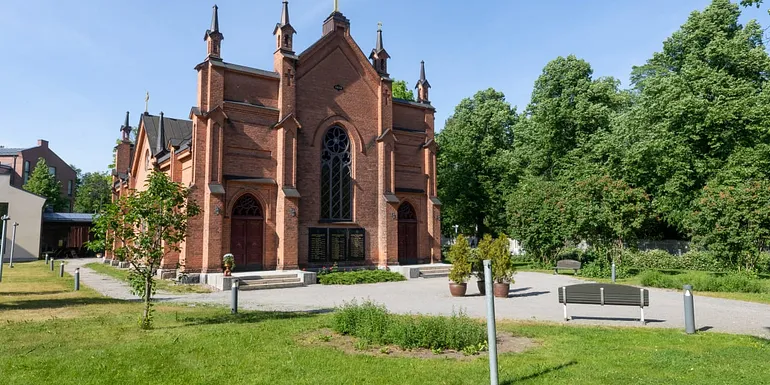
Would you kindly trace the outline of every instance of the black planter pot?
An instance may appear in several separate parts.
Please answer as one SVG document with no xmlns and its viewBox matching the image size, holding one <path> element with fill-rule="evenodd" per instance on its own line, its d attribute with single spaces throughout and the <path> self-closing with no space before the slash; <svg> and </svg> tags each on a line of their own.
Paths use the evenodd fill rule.
<svg viewBox="0 0 770 385">
<path fill-rule="evenodd" d="M 477 285 L 479 292 L 481 295 L 485 295 L 486 294 L 485 289 L 486 288 L 485 284 L 485 280 L 477 280 Z"/>
</svg>

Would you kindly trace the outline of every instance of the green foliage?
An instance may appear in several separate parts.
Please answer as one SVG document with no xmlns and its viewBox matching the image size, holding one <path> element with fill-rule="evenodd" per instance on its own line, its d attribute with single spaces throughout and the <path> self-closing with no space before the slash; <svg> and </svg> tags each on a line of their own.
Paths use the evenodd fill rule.
<svg viewBox="0 0 770 385">
<path fill-rule="evenodd" d="M 492 242 L 490 249 L 490 256 L 492 263 L 492 276 L 495 282 L 502 283 L 514 283 L 513 277 L 516 271 L 516 269 L 513 263 L 513 259 L 509 249 L 509 244 L 508 237 L 504 234 L 502 234 Z"/>
<path fill-rule="evenodd" d="M 728 0 L 715 0 L 703 11 L 692 12 L 685 24 L 663 43 L 663 52 L 655 53 L 644 66 L 634 67 L 632 81 L 636 94 L 632 108 L 618 119 L 608 142 L 604 145 L 605 153 L 615 171 L 631 184 L 643 188 L 654 197 L 653 203 L 657 213 L 675 228 L 684 231 L 691 204 L 699 191 L 737 148 L 754 146 L 768 141 L 768 75 L 770 60 L 763 44 L 762 28 L 753 20 L 743 25 L 739 24 L 740 9 Z"/>
<path fill-rule="evenodd" d="M 409 89 L 406 82 L 402 80 L 394 80 L 392 84 L 392 98 L 402 99 L 410 101 L 415 101 L 415 97 L 413 91 Z"/>
<path fill-rule="evenodd" d="M 505 216 L 505 197 L 515 183 L 516 173 L 512 165 L 513 126 L 517 118 L 516 112 L 506 100 L 503 94 L 493 89 L 487 89 L 476 93 L 472 98 L 463 99 L 448 119 L 444 128 L 437 136 L 436 140 L 440 150 L 437 156 L 437 175 L 438 195 L 442 202 L 442 221 L 445 234 L 449 234 L 453 225 L 459 225 L 459 231 L 467 234 L 473 233 L 478 226 L 479 236 L 489 232 L 494 233 L 505 231 L 507 227 Z"/>
<path fill-rule="evenodd" d="M 188 198 L 189 190 L 178 183 L 174 183 L 163 172 L 153 171 L 146 182 L 146 189 L 142 191 L 131 190 L 116 201 L 106 206 L 95 220 L 93 232 L 96 238 L 93 242 L 89 242 L 88 247 L 94 250 L 111 250 L 118 259 L 130 263 L 132 270 L 132 286 L 142 294 L 145 307 L 140 323 L 142 329 L 149 329 L 151 325 L 151 300 L 154 293 L 154 275 L 163 257 L 170 251 L 179 251 L 179 243 L 186 238 L 188 219 L 197 215 L 200 210 L 197 204 Z M 141 279 L 141 287 L 137 282 Z"/>
<path fill-rule="evenodd" d="M 677 270 L 721 271 L 726 268 L 722 265 L 712 252 L 698 251 L 690 251 L 680 256 L 676 256 L 662 250 L 652 250 L 648 251 L 628 253 L 624 259 L 624 263 L 635 268 L 642 269 Z"/>
<path fill-rule="evenodd" d="M 559 57 L 548 63 L 535 83 L 531 101 L 526 110 L 525 117 L 519 120 L 515 130 L 517 136 L 515 157 L 520 167 L 529 175 L 541 176 L 550 179 L 558 175 L 560 171 L 572 165 L 571 152 L 579 153 L 581 148 L 589 144 L 594 133 L 608 129 L 613 116 L 628 103 L 628 96 L 618 90 L 619 81 L 610 77 L 593 79 L 593 71 L 589 63 L 570 54 L 567 58 Z"/>
<path fill-rule="evenodd" d="M 576 236 L 576 229 L 572 216 L 570 197 L 567 191 L 567 187 L 555 182 L 536 177 L 531 177 L 523 180 L 509 197 L 507 208 L 508 220 L 512 237 L 520 241 L 526 253 L 534 260 L 538 260 L 545 265 L 552 265 L 555 260 L 555 256 Z"/>
<path fill-rule="evenodd" d="M 322 275 L 318 277 L 320 284 L 327 285 L 344 285 L 365 284 L 383 282 L 395 282 L 407 280 L 402 274 L 389 271 L 379 270 L 358 270 L 360 271 L 340 272 L 335 272 Z"/>
<path fill-rule="evenodd" d="M 84 174 L 78 181 L 76 191 L 73 211 L 80 213 L 96 213 L 100 212 L 102 208 L 110 203 L 112 198 L 112 178 L 110 174 L 106 172 L 102 173 L 98 172 Z"/>
<path fill-rule="evenodd" d="M 229 265 L 232 270 L 236 267 L 235 262 L 234 255 L 230 253 L 228 253 L 223 256 L 222 263 L 225 266 Z"/>
<path fill-rule="evenodd" d="M 449 279 L 453 282 L 460 284 L 466 282 L 470 276 L 472 271 L 471 260 L 471 251 L 470 246 L 466 237 L 460 234 L 451 247 L 449 253 L 449 258 L 452 262 L 452 267 L 449 274 Z"/>
<path fill-rule="evenodd" d="M 472 271 L 478 280 L 484 280 L 484 275 L 483 260 L 492 260 L 494 253 L 493 249 L 494 247 L 494 240 L 491 234 L 485 234 L 478 244 L 476 248 L 471 250 L 471 257 Z"/>
<path fill-rule="evenodd" d="M 725 263 L 731 266 L 738 266 L 751 270 L 756 268 L 762 250 L 770 246 L 770 182 L 766 179 L 740 181 L 735 186 L 729 185 L 705 186 L 689 223 L 695 243 L 713 252 Z"/>
<path fill-rule="evenodd" d="M 611 262 L 606 258 L 598 258 L 582 265 L 580 270 L 579 270 L 577 275 L 588 278 L 603 278 L 607 279 L 612 277 Z M 616 264 L 616 279 L 624 279 L 629 277 L 632 275 L 628 265 L 624 264 Z"/>
<path fill-rule="evenodd" d="M 396 345 L 403 349 L 425 348 L 435 351 L 449 349 L 460 351 L 464 349 L 477 354 L 481 349 L 485 348 L 486 332 L 485 326 L 462 313 L 454 314 L 450 317 L 397 315 L 389 313 L 384 306 L 368 301 L 359 304 L 354 301 L 343 304 L 333 315 L 333 329 L 339 333 L 356 337 L 368 344 L 385 345 Z"/>
<path fill-rule="evenodd" d="M 691 272 L 683 274 L 669 275 L 656 271 L 652 270 L 643 272 L 640 276 L 641 285 L 652 287 L 676 289 L 682 289 L 683 285 L 688 284 L 692 285 L 693 289 L 697 291 L 714 292 L 729 292 L 758 293 L 769 292 L 761 280 L 752 275 L 740 272 L 736 272 L 721 276 L 717 276 L 702 272 Z"/>
<path fill-rule="evenodd" d="M 60 182 L 49 171 L 49 167 L 43 158 L 39 158 L 35 166 L 26 183 L 24 184 L 23 189 L 30 192 L 46 198 L 46 205 L 53 207 L 54 211 L 58 212 L 67 210 L 69 208 L 62 196 L 62 187 Z"/>
<path fill-rule="evenodd" d="M 575 212 L 575 218 L 581 238 L 589 242 L 592 246 L 606 249 L 614 248 L 617 252 L 623 248 L 624 243 L 636 240 L 651 215 L 651 210 L 649 197 L 643 190 L 629 186 L 626 182 L 605 175 L 601 176 L 590 176 L 575 183 L 575 196 L 571 202 Z"/>
</svg>

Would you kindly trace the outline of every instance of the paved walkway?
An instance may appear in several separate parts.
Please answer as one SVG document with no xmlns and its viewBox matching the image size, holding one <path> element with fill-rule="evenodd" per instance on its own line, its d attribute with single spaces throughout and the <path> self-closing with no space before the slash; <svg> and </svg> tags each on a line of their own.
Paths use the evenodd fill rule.
<svg viewBox="0 0 770 385">
<path fill-rule="evenodd" d="M 486 306 L 484 297 L 479 296 L 474 280 L 468 284 L 468 297 L 456 298 L 450 296 L 446 279 L 436 278 L 432 279 L 419 279 L 401 282 L 348 286 L 336 286 L 314 285 L 307 287 L 258 291 L 241 291 L 239 298 L 241 308 L 256 310 L 302 311 L 331 309 L 345 301 L 369 299 L 385 305 L 389 310 L 399 313 L 448 314 L 461 310 L 470 316 L 482 318 L 486 316 Z M 528 272 L 521 272 L 516 275 L 516 283 L 512 285 L 510 298 L 495 300 L 497 319 L 531 320 L 550 321 L 567 324 L 577 324 L 639 326 L 639 309 L 635 307 L 572 305 L 567 309 L 574 320 L 563 322 L 563 307 L 558 303 L 556 289 L 561 286 L 584 282 L 567 276 Z M 699 296 L 695 297 L 697 327 L 720 332 L 752 335 L 770 338 L 770 305 Z M 650 288 L 650 307 L 645 309 L 646 327 L 684 328 L 683 297 L 681 292 Z M 116 298 L 138 298 L 128 293 L 128 286 L 111 278 L 96 274 L 87 269 L 80 269 L 83 283 L 106 295 Z M 205 294 L 170 295 L 162 294 L 157 299 L 186 303 L 209 303 L 229 306 L 230 292 L 216 292 Z M 69 269 L 90 262 L 86 260 L 75 260 L 70 262 Z"/>
</svg>

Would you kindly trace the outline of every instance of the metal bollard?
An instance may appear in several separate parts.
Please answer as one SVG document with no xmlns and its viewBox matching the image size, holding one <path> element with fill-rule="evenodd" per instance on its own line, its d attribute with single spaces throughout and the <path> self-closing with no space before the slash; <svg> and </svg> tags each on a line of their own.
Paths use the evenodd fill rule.
<svg viewBox="0 0 770 385">
<path fill-rule="evenodd" d="M 49 265 L 49 270 L 52 271 L 54 271 L 54 266 L 55 262 L 52 258 Z"/>
<path fill-rule="evenodd" d="M 59 277 L 63 277 L 64 273 L 64 261 L 61 261 L 60 266 L 59 273 Z"/>
<path fill-rule="evenodd" d="M 49 263 L 49 256 L 46 252 L 45 257 L 45 262 L 47 266 Z"/>
<path fill-rule="evenodd" d="M 74 278 L 74 289 L 75 291 L 79 291 L 80 287 L 80 269 L 78 268 L 75 269 Z"/>
<path fill-rule="evenodd" d="M 695 325 L 694 306 L 694 300 L 692 292 L 692 285 L 683 285 L 684 293 L 684 304 L 685 326 L 687 334 L 694 334 L 696 331 Z"/>
<path fill-rule="evenodd" d="M 233 279 L 232 283 L 231 292 L 231 314 L 237 314 L 238 308 L 238 298 L 239 284 L 239 280 L 237 279 Z"/>
<path fill-rule="evenodd" d="M 616 281 L 616 265 L 614 261 L 612 264 L 611 271 L 611 275 L 612 283 L 615 283 Z"/>
<path fill-rule="evenodd" d="M 483 261 L 487 307 L 487 318 L 488 340 L 489 361 L 490 369 L 490 385 L 498 385 L 498 370 L 497 355 L 496 332 L 493 281 L 491 267 L 491 260 L 485 260 Z"/>
<path fill-rule="evenodd" d="M 10 248 L 10 253 L 9 266 L 10 268 L 14 268 L 13 260 L 16 241 L 16 230 L 19 224 L 15 222 L 14 222 L 12 226 L 13 226 L 12 235 L 12 240 Z"/>
</svg>

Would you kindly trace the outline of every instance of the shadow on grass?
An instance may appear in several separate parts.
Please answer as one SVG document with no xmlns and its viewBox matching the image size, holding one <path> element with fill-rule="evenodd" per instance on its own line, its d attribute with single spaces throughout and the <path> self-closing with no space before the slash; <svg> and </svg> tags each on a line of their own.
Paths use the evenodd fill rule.
<svg viewBox="0 0 770 385">
<path fill-rule="evenodd" d="M 558 365 L 550 367 L 543 368 L 537 372 L 524 376 L 506 380 L 501 382 L 500 385 L 512 385 L 522 381 L 533 379 L 552 372 L 566 368 L 573 365 L 577 364 L 577 360 L 572 360 L 565 363 Z"/>
<path fill-rule="evenodd" d="M 7 310 L 30 310 L 37 309 L 58 308 L 76 306 L 93 305 L 116 304 L 125 303 L 130 301 L 99 297 L 93 297 L 89 298 L 76 298 L 52 299 L 26 300 L 0 304 L 0 311 Z"/>
<path fill-rule="evenodd" d="M 640 318 L 620 317 L 605 317 L 583 316 L 569 316 L 573 320 L 595 320 L 618 321 L 627 321 L 640 322 Z M 645 318 L 645 323 L 660 323 L 665 322 L 665 320 L 653 319 Z"/>
<path fill-rule="evenodd" d="M 70 291 L 66 290 L 48 290 L 46 291 L 24 292 L 6 292 L 0 293 L 0 297 L 16 296 L 20 296 L 25 295 L 23 296 L 32 295 L 45 295 L 60 294 L 65 293 Z"/>
<path fill-rule="evenodd" d="M 320 314 L 329 313 L 334 311 L 334 309 L 321 309 L 317 310 L 298 312 L 281 312 L 255 311 L 243 312 L 236 314 L 222 314 L 203 317 L 188 317 L 180 319 L 189 326 L 222 324 L 233 323 L 256 323 L 271 320 L 293 319 L 300 318 L 307 318 L 314 317 Z"/>
<path fill-rule="evenodd" d="M 699 332 L 704 332 L 713 329 L 713 327 L 711 326 L 704 326 L 702 327 L 697 329 L 696 331 Z"/>
</svg>

